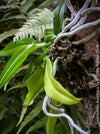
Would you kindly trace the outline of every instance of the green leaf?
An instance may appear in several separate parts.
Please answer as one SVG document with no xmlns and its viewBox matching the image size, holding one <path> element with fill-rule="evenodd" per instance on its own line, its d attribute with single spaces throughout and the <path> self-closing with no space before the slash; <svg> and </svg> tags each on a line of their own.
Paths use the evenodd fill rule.
<svg viewBox="0 0 100 134">
<path fill-rule="evenodd" d="M 42 67 L 38 66 L 37 70 L 36 70 L 34 74 L 33 72 L 33 74 L 28 80 L 26 83 L 27 89 L 28 87 L 28 91 L 25 101 L 26 99 L 26 105 L 29 106 L 31 102 L 34 98 L 38 92 L 43 86 L 44 82 L 43 80 L 44 76 L 43 69 Z"/>
<path fill-rule="evenodd" d="M 13 42 L 8 43 L 6 47 L 0 51 L 0 56 L 10 56 L 15 52 L 21 47 L 26 46 L 30 44 L 33 44 L 34 43 L 34 39 L 32 38 L 26 38 Z"/>
<path fill-rule="evenodd" d="M 38 57 L 36 57 L 32 60 L 31 60 L 28 70 L 24 79 L 24 81 L 28 79 L 33 72 L 36 66 L 38 66 L 43 60 L 43 59 L 46 55 L 46 51 L 45 51 Z"/>
<path fill-rule="evenodd" d="M 17 85 L 10 87 L 12 88 L 7 89 L 7 93 L 8 92 L 12 90 L 15 89 L 24 88 L 22 87 L 26 84 L 17 84 Z"/>
<path fill-rule="evenodd" d="M 56 37 L 56 35 L 54 33 L 54 29 L 46 29 L 44 33 L 44 41 L 47 42 L 53 42 Z"/>
<path fill-rule="evenodd" d="M 30 134 L 30 132 L 34 132 L 34 130 L 38 129 L 44 126 L 45 122 L 46 122 L 47 118 L 45 115 L 43 118 L 37 121 L 36 122 L 34 125 L 30 126 L 30 127 L 26 132 L 25 134 Z"/>
<path fill-rule="evenodd" d="M 0 120 L 2 120 L 4 116 L 8 109 L 7 108 L 3 108 L 0 112 Z"/>
<path fill-rule="evenodd" d="M 2 88 L 13 75 L 18 69 L 20 67 L 27 57 L 27 55 L 25 55 L 25 51 L 26 53 L 28 49 L 29 48 L 23 47 L 19 49 L 13 54 L 13 55 L 6 65 L 4 69 L 0 75 L 0 88 Z"/>
<path fill-rule="evenodd" d="M 56 7 L 56 9 L 54 11 L 54 20 L 53 18 L 54 31 L 56 35 L 61 32 L 64 18 L 65 2 L 64 0 Z"/>
<path fill-rule="evenodd" d="M 41 101 L 37 103 L 35 107 L 28 115 L 24 120 L 20 126 L 18 130 L 17 134 L 19 134 L 25 126 L 39 114 L 42 110 L 42 105 L 43 101 Z"/>
<path fill-rule="evenodd" d="M 49 58 L 45 57 L 44 60 L 46 61 L 46 65 L 44 79 L 44 83 L 46 94 L 51 98 L 56 101 L 60 102 L 64 104 L 70 105 L 78 103 L 81 99 L 82 98 L 77 98 L 75 97 L 65 89 L 61 86 L 61 84 L 52 77 L 52 66 L 51 62 Z"/>
<path fill-rule="evenodd" d="M 40 42 L 44 35 L 45 28 L 46 29 L 53 28 L 53 13 L 52 11 L 48 11 L 42 10 L 42 11 L 30 17 L 30 19 L 26 21 L 22 28 L 21 27 L 15 35 L 14 40 L 23 39 L 21 38 L 30 37 L 36 36 L 34 37 Z"/>
<path fill-rule="evenodd" d="M 35 50 L 42 47 L 49 45 L 45 43 L 41 43 L 37 44 L 33 43 L 34 44 L 30 44 L 26 46 L 20 47 L 12 56 L 6 65 L 4 69 L 0 75 L 0 88 L 2 88 L 8 81 L 15 73 L 23 63 L 29 54 L 30 53 Z"/>
<path fill-rule="evenodd" d="M 22 121 L 27 111 L 27 106 L 25 105 L 25 101 L 22 108 L 22 109 L 20 118 L 16 126 L 20 126 L 19 125 Z"/>
<path fill-rule="evenodd" d="M 46 134 L 53 134 L 55 125 L 56 125 L 57 119 L 57 117 L 48 117 L 46 129 Z M 50 113 L 55 114 L 59 113 L 58 112 L 52 109 L 50 109 Z M 57 102 L 54 102 L 53 100 L 53 104 L 56 105 L 57 105 Z"/>
<path fill-rule="evenodd" d="M 13 29 L 13 30 L 8 31 L 1 34 L 0 35 L 0 42 L 1 42 L 7 38 L 15 34 L 18 30 L 17 29 Z"/>
<path fill-rule="evenodd" d="M 35 2 L 35 0 L 25 0 L 27 1 L 23 1 L 21 4 L 21 7 L 19 8 L 21 8 L 23 12 L 27 12 L 30 8 L 31 7 L 33 2 Z"/>
</svg>

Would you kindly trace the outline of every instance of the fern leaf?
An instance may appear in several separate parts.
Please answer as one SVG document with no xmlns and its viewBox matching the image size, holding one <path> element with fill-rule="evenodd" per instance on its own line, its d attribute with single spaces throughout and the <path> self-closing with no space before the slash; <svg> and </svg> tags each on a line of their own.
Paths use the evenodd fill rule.
<svg viewBox="0 0 100 134">
<path fill-rule="evenodd" d="M 3 108 L 2 111 L 0 108 L 0 120 L 2 120 L 4 116 L 8 109 L 7 108 Z"/>
<path fill-rule="evenodd" d="M 17 7 L 14 5 L 2 5 L 4 6 L 0 6 L 0 10 L 3 9 L 1 10 L 6 9 L 12 8 L 10 9 L 15 8 Z"/>
<path fill-rule="evenodd" d="M 39 101 L 41 102 L 38 102 L 35 108 L 35 109 L 32 110 L 29 114 L 24 120 L 20 126 L 17 132 L 17 134 L 19 134 L 25 126 L 39 114 L 42 110 L 42 105 L 43 101 Z"/>
<path fill-rule="evenodd" d="M 25 2 L 25 0 L 21 2 L 21 8 L 24 13 L 26 13 L 32 6 L 33 8 L 33 2 L 37 1 L 35 0 L 26 0 Z"/>
<path fill-rule="evenodd" d="M 0 42 L 1 42 L 5 39 L 15 34 L 18 30 L 17 29 L 13 29 L 13 30 L 8 31 L 1 34 L 0 35 Z"/>
<path fill-rule="evenodd" d="M 47 0 L 45 1 L 39 5 L 38 4 L 38 8 L 34 8 L 32 9 L 28 12 L 28 16 L 31 16 L 36 13 L 39 12 L 39 11 L 49 7 L 52 7 L 52 2 L 55 0 Z"/>
<path fill-rule="evenodd" d="M 50 6 L 54 0 L 47 0 L 45 1 L 40 5 L 39 6 L 40 9 L 46 8 Z"/>
<path fill-rule="evenodd" d="M 16 15 L 10 16 L 5 18 L 4 16 L 4 18 L 0 20 L 0 23 L 5 23 L 5 21 L 10 21 L 8 20 L 13 21 L 11 20 L 17 21 L 15 20 L 19 21 L 15 23 L 20 23 L 22 26 L 23 22 L 20 21 L 25 21 L 24 17 L 20 14 L 18 15 L 14 14 Z M 15 34 L 16 34 L 18 30 L 14 33 Z"/>
<path fill-rule="evenodd" d="M 47 118 L 46 116 L 44 117 L 40 120 L 39 120 L 27 130 L 25 134 L 30 134 L 30 132 L 34 132 L 33 131 L 42 127 L 43 127 L 46 122 Z"/>
<path fill-rule="evenodd" d="M 27 21 L 23 26 L 23 27 L 19 29 L 17 33 L 15 34 L 14 41 L 19 40 L 17 39 L 21 39 L 27 37 L 31 37 L 35 36 L 36 39 L 40 42 L 43 37 L 44 33 L 45 28 L 46 29 L 50 29 L 53 28 L 53 12 L 51 11 L 46 11 L 44 10 L 36 14 L 28 20 Z"/>
<path fill-rule="evenodd" d="M 7 5 L 11 4 L 13 1 L 14 0 L 9 0 L 7 3 Z"/>
</svg>

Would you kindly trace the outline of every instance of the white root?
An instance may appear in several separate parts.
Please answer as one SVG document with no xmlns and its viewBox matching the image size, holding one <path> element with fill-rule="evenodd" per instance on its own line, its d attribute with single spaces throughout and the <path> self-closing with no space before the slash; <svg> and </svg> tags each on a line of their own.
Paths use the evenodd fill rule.
<svg viewBox="0 0 100 134">
<path fill-rule="evenodd" d="M 51 104 L 51 99 L 46 95 L 44 99 L 43 106 L 42 107 L 43 111 L 47 116 L 54 117 L 63 117 L 67 118 L 71 132 L 71 134 L 74 134 L 74 130 L 73 127 L 77 129 L 80 133 L 84 134 L 88 134 L 88 132 L 86 132 L 80 128 L 80 127 L 76 125 L 70 116 L 64 113 L 64 109 L 60 108 L 58 108 L 55 106 Z M 47 108 L 46 110 L 47 105 L 51 108 L 59 112 L 57 113 L 59 114 L 54 114 L 47 112 Z M 57 66 L 58 60 L 57 58 L 54 62 L 53 69 L 53 76 L 55 76 Z"/>
<path fill-rule="evenodd" d="M 66 0 L 66 4 L 71 13 L 71 21 L 76 15 L 76 13 L 70 0 Z"/>
<path fill-rule="evenodd" d="M 42 105 L 43 111 L 47 116 L 54 117 L 65 117 L 67 119 L 71 126 L 71 129 L 73 132 L 72 127 L 73 127 L 82 134 L 88 134 L 90 133 L 86 132 L 80 128 L 80 127 L 76 125 L 70 116 L 64 113 L 54 114 L 48 112 L 46 108 L 47 105 L 49 100 L 49 97 L 46 95 L 44 99 L 43 106 Z"/>
<path fill-rule="evenodd" d="M 80 17 L 81 12 L 85 9 L 87 8 L 91 1 L 92 0 L 86 0 L 86 1 L 83 6 L 76 15 L 74 19 L 66 26 L 64 28 L 60 34 L 64 33 L 70 28 L 77 23 Z"/>
<path fill-rule="evenodd" d="M 53 71 L 53 78 L 55 76 L 56 72 L 57 65 L 58 61 L 58 58 L 56 58 L 55 62 L 54 60 Z"/>
<path fill-rule="evenodd" d="M 81 30 L 88 27 L 92 26 L 97 25 L 100 23 L 100 19 L 97 20 L 89 23 L 84 24 L 84 23 L 86 19 L 88 14 L 92 13 L 94 11 L 100 11 L 100 7 L 93 7 L 97 5 L 98 1 L 99 0 L 86 0 L 83 6 L 78 12 L 72 21 L 67 25 L 63 28 L 62 32 L 58 34 L 58 35 L 54 41 L 54 43 L 58 43 L 56 42 L 63 37 L 71 37 Z M 71 13 L 74 12 L 73 6 L 72 5 L 70 1 L 71 0 L 66 0 L 67 5 L 69 9 L 71 12 Z M 91 7 L 88 8 L 88 7 L 91 3 Z"/>
<path fill-rule="evenodd" d="M 87 18 L 87 15 L 85 15 L 85 16 L 81 18 L 77 24 L 70 29 L 70 31 L 72 31 L 76 29 L 84 23 Z"/>
<path fill-rule="evenodd" d="M 100 11 L 100 7 L 91 7 L 87 9 L 86 9 L 81 12 L 81 16 L 84 16 L 93 12 L 94 11 Z"/>
<path fill-rule="evenodd" d="M 94 26 L 100 24 L 100 19 L 97 20 L 89 23 L 87 23 L 82 25 L 76 29 L 70 32 L 64 33 L 60 35 L 58 35 L 54 42 L 55 43 L 60 39 L 63 37 L 71 37 L 71 36 L 76 34 L 77 32 L 81 31 L 81 30 L 91 26 Z"/>
<path fill-rule="evenodd" d="M 64 109 L 55 107 L 55 106 L 50 103 L 51 101 L 51 100 L 48 96 L 48 102 L 47 103 L 50 108 L 55 110 L 61 113 L 65 112 L 64 111 Z"/>
</svg>

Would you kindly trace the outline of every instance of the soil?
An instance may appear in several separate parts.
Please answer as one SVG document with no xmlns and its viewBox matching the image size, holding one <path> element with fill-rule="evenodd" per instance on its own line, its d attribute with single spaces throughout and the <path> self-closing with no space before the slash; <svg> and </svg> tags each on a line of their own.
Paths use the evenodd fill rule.
<svg viewBox="0 0 100 134">
<path fill-rule="evenodd" d="M 82 110 L 85 114 L 87 118 L 86 119 L 85 126 L 91 130 L 92 131 L 96 129 L 99 129 L 100 125 L 100 117 L 98 120 L 98 114 L 100 110 L 99 108 L 100 101 L 99 96 L 100 98 L 100 93 L 99 89 L 100 83 L 100 74 L 99 76 L 100 68 L 100 33 L 98 33 L 88 41 L 85 44 L 84 42 L 80 45 L 73 45 L 72 43 L 73 41 L 77 41 L 85 37 L 90 33 L 95 30 L 98 26 L 93 26 L 95 27 L 90 27 L 85 29 L 78 33 L 69 40 L 65 38 L 63 39 L 62 39 L 55 44 L 53 44 L 47 54 L 50 59 L 54 61 L 57 57 L 59 57 L 58 68 L 59 66 L 59 71 L 57 71 L 56 78 L 62 85 L 66 87 L 67 84 L 67 86 L 74 95 L 74 89 L 77 89 L 78 91 L 78 97 L 82 97 L 83 98 L 82 100 L 84 107 Z M 85 23 L 90 22 L 96 20 L 100 18 L 100 13 L 98 12 L 94 12 L 90 14 L 89 14 Z M 74 6 L 76 11 L 80 9 L 83 3 L 82 4 L 81 0 L 77 0 L 75 1 L 73 0 L 72 2 Z M 69 14 L 69 12 L 67 9 L 65 15 L 66 17 L 66 13 Z M 99 6 L 100 8 L 100 1 L 97 6 Z M 77 10 L 76 8 L 77 6 Z"/>
</svg>

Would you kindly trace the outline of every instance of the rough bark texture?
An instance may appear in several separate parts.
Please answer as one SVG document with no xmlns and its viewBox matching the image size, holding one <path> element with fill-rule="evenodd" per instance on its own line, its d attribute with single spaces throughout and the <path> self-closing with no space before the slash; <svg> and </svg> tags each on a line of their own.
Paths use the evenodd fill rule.
<svg viewBox="0 0 100 134">
<path fill-rule="evenodd" d="M 100 81 L 99 71 L 100 73 L 100 33 L 98 33 L 88 41 L 87 42 L 80 45 L 73 45 L 72 43 L 73 41 L 77 41 L 85 37 L 97 28 L 99 26 L 93 26 L 95 27 L 90 27 L 85 29 L 80 32 L 79 32 L 69 40 L 65 38 L 63 41 L 62 39 L 55 44 L 53 44 L 47 54 L 49 58 L 54 61 L 57 57 L 60 57 L 59 64 L 58 62 L 59 70 L 56 75 L 56 77 L 60 83 L 64 86 L 68 86 L 72 93 L 75 88 L 78 90 L 78 96 L 83 98 L 82 103 L 83 101 L 84 109 L 82 109 L 86 116 L 86 120 L 85 125 L 86 127 L 92 130 L 97 129 L 100 127 L 98 122 L 97 119 L 98 110 L 97 109 L 98 104 L 97 103 L 97 88 L 99 88 Z M 100 12 L 94 12 L 90 14 L 89 14 L 87 19 L 85 23 L 94 21 L 95 20 L 99 18 L 100 18 Z M 84 1 L 82 2 L 78 0 L 76 1 L 73 0 L 72 2 L 75 8 L 76 9 L 80 9 Z M 67 9 L 65 15 L 65 16 L 69 15 L 69 11 Z M 99 2 L 97 6 L 100 6 L 100 2 Z M 99 92 L 99 98 L 100 96 L 100 90 Z"/>
</svg>

